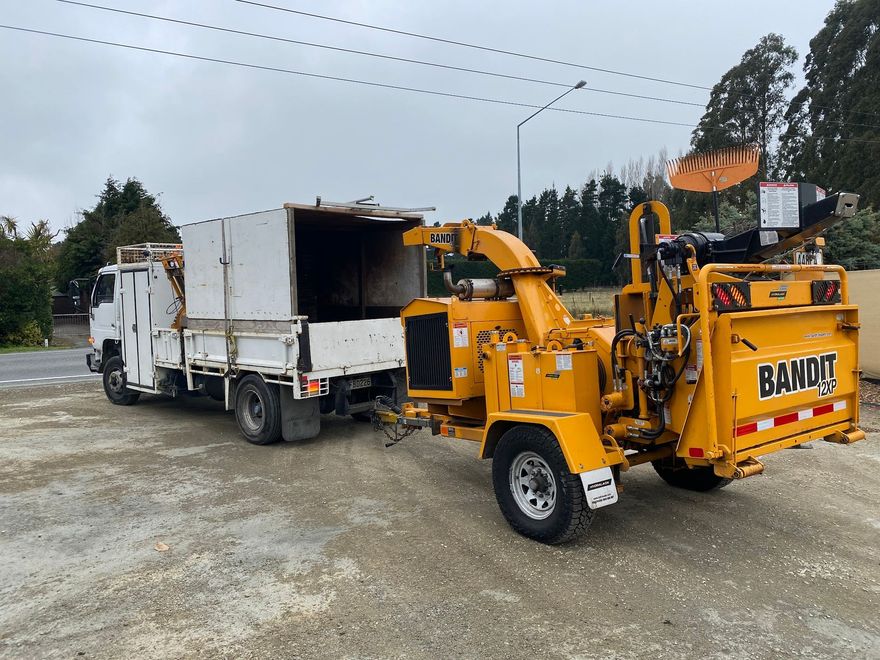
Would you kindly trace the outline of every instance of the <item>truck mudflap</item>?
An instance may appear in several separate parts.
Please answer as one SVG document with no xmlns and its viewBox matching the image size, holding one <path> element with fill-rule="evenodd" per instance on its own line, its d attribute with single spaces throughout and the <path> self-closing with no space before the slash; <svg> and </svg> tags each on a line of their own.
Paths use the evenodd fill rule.
<svg viewBox="0 0 880 660">
<path fill-rule="evenodd" d="M 741 477 L 762 472 L 763 466 L 756 460 L 759 456 L 815 439 L 847 443 L 862 439 L 865 434 L 858 429 L 859 381 L 858 354 L 858 310 L 854 305 L 835 305 L 740 311 L 718 315 L 709 343 L 704 341 L 704 361 L 693 397 L 694 404 L 683 429 L 675 454 L 692 464 L 714 464 L 716 473 L 725 476 Z"/>
</svg>

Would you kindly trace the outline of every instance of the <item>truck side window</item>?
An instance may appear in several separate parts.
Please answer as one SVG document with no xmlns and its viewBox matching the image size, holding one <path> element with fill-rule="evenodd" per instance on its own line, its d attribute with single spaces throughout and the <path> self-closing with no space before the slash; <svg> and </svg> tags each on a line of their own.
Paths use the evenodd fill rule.
<svg viewBox="0 0 880 660">
<path fill-rule="evenodd" d="M 105 274 L 100 276 L 95 286 L 93 294 L 93 306 L 97 306 L 103 303 L 112 303 L 114 299 L 115 277 L 115 273 Z"/>
</svg>

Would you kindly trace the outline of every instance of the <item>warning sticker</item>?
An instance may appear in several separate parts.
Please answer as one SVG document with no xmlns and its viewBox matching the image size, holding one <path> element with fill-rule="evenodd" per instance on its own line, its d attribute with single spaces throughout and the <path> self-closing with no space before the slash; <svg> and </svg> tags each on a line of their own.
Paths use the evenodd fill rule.
<svg viewBox="0 0 880 660">
<path fill-rule="evenodd" d="M 696 364 L 687 364 L 684 371 L 685 379 L 686 384 L 693 384 L 697 382 L 698 373 Z"/>
<path fill-rule="evenodd" d="M 453 346 L 456 348 L 463 348 L 469 346 L 469 341 L 468 324 L 465 322 L 457 322 L 453 324 Z"/>
<path fill-rule="evenodd" d="M 779 237 L 777 231 L 759 231 L 759 241 L 761 246 L 773 245 L 779 242 Z"/>
<path fill-rule="evenodd" d="M 607 467 L 603 467 L 598 469 L 588 471 L 580 474 L 589 507 L 595 509 L 613 504 L 618 501 L 618 493 L 611 468 Z"/>
<path fill-rule="evenodd" d="M 703 344 L 701 339 L 697 339 L 695 343 L 696 347 L 696 368 L 697 372 L 701 371 L 703 364 Z"/>
<path fill-rule="evenodd" d="M 518 384 L 510 383 L 510 394 L 512 398 L 517 397 L 521 398 L 525 397 L 525 392 L 523 384 Z"/>
<path fill-rule="evenodd" d="M 572 370 L 572 357 L 570 353 L 556 353 L 556 371 L 565 371 Z"/>
<path fill-rule="evenodd" d="M 468 369 L 465 367 L 455 367 L 454 372 L 455 378 L 463 378 L 467 377 L 468 373 Z"/>
<path fill-rule="evenodd" d="M 765 229 L 788 228 L 800 228 L 798 183 L 784 183 L 760 182 L 759 187 L 760 228 Z"/>
<path fill-rule="evenodd" d="M 524 374 L 523 359 L 522 355 L 510 355 L 508 358 L 508 371 L 509 381 L 511 385 L 516 384 L 524 384 Z"/>
<path fill-rule="evenodd" d="M 678 234 L 657 234 L 655 238 L 656 238 L 657 244 L 665 243 L 669 243 L 673 241 L 678 238 Z"/>
</svg>

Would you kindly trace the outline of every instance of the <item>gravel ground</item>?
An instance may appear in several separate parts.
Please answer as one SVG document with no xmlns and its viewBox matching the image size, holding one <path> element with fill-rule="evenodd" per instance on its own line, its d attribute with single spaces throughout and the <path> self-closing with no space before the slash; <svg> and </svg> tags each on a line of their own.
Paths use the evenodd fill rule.
<svg viewBox="0 0 880 660">
<path fill-rule="evenodd" d="M 880 657 L 880 507 L 880 409 L 867 405 L 862 413 L 869 439 L 846 448 L 819 442 L 768 457 L 766 473 L 708 495 L 675 491 L 644 466 L 627 473 L 620 503 L 601 512 L 586 538 L 562 547 L 545 547 L 514 534 L 501 518 L 491 492 L 490 463 L 474 460 L 474 445 L 417 434 L 388 450 L 368 427 L 347 419 L 327 418 L 323 434 L 311 442 L 254 447 L 240 440 L 232 418 L 207 399 L 163 400 L 147 397 L 131 408 L 111 407 L 95 383 L 4 390 L 0 395 L 0 650 L 2 657 L 522 657 L 699 657 L 703 658 Z"/>
<path fill-rule="evenodd" d="M 860 382 L 860 398 L 863 403 L 867 403 L 874 406 L 880 406 L 880 382 L 869 379 L 862 379 Z"/>
</svg>

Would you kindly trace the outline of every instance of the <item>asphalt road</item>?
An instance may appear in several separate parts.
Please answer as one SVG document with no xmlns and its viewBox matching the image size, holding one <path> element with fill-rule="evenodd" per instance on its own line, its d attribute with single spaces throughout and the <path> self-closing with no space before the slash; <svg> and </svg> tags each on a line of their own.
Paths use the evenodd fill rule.
<svg viewBox="0 0 880 660">
<path fill-rule="evenodd" d="M 566 546 L 548 547 L 516 535 L 501 517 L 492 490 L 489 461 L 477 461 L 473 443 L 419 433 L 386 450 L 383 436 L 352 419 L 324 416 L 320 437 L 259 448 L 242 441 L 232 416 L 210 399 L 143 397 L 132 407 L 110 405 L 97 381 L 4 390 L 0 405 L 0 658 L 196 657 L 201 658 L 651 658 L 877 658 L 880 654 L 880 442 L 880 408 L 864 406 L 861 420 L 869 438 L 848 447 L 818 442 L 767 457 L 765 473 L 704 495 L 666 486 L 648 465 L 625 472 L 620 502 L 601 511 L 585 537 Z"/>
<path fill-rule="evenodd" d="M 0 389 L 45 384 L 75 382 L 86 380 L 97 380 L 100 376 L 89 371 L 85 361 L 85 355 L 92 349 L 77 348 L 73 349 L 53 350 L 4 354 L 0 356 Z"/>
</svg>

